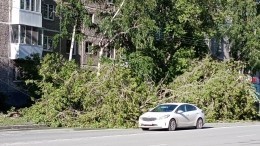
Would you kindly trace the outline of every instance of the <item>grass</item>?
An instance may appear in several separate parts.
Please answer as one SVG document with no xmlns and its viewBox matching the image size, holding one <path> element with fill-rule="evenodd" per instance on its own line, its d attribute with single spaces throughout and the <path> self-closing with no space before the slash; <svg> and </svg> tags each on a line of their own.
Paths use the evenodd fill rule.
<svg viewBox="0 0 260 146">
<path fill-rule="evenodd" d="M 5 126 L 20 125 L 30 125 L 34 124 L 30 122 L 25 119 L 26 118 L 20 117 L 8 117 L 8 115 L 0 114 L 0 126 Z"/>
</svg>

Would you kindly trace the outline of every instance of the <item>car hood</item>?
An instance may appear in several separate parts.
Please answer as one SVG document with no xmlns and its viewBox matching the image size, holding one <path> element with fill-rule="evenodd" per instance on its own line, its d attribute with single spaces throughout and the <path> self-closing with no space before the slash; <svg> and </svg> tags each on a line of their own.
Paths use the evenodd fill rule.
<svg viewBox="0 0 260 146">
<path fill-rule="evenodd" d="M 147 112 L 142 115 L 140 116 L 143 117 L 152 117 L 159 118 L 166 115 L 170 115 L 172 113 L 168 112 Z"/>
</svg>

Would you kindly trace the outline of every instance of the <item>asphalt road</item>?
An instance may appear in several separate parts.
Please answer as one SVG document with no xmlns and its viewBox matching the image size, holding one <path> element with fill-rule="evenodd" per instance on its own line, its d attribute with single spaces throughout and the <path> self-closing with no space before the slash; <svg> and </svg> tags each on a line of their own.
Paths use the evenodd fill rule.
<svg viewBox="0 0 260 146">
<path fill-rule="evenodd" d="M 176 145 L 181 146 L 260 146 L 260 123 L 237 123 L 235 124 L 206 124 L 204 129 L 199 130 L 193 129 L 182 129 L 175 131 L 166 131 L 158 130 L 148 131 L 144 131 L 137 129 L 128 129 L 126 130 L 122 129 L 94 130 L 72 129 L 58 129 L 36 130 L 30 130 L 16 131 L 4 130 L 0 131 L 0 146 L 172 146 Z"/>
</svg>

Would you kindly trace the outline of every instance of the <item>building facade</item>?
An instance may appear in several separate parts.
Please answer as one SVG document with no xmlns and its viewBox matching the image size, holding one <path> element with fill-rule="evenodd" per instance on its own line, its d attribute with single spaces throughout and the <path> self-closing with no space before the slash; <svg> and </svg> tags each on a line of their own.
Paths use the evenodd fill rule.
<svg viewBox="0 0 260 146">
<path fill-rule="evenodd" d="M 57 52 L 61 54 L 66 58 L 69 58 L 69 55 L 71 40 L 67 39 L 59 39 L 57 45 L 54 45 L 54 36 L 60 32 L 60 24 L 62 20 L 57 16 L 55 10 L 57 5 L 56 0 L 1 0 L 0 3 L 0 93 L 1 93 L 9 97 L 7 103 L 14 106 L 24 105 L 29 96 L 26 91 L 16 85 L 21 82 L 18 77 L 22 75 L 16 63 L 18 59 L 23 59 L 33 54 L 37 54 L 41 57 L 49 53 Z M 73 52 L 73 58 L 81 67 L 92 66 L 96 66 L 98 61 L 98 49 L 92 49 L 97 48 L 100 41 L 101 35 L 96 33 L 96 26 L 98 22 L 96 15 L 97 7 L 104 9 L 109 8 L 109 9 L 113 8 L 112 0 L 108 0 L 106 4 L 100 5 L 88 3 L 88 1 L 85 2 L 86 8 L 90 14 L 93 25 L 91 28 L 81 28 L 85 38 L 80 42 L 76 42 Z M 111 58 L 115 58 L 115 52 L 114 48 L 109 50 L 105 50 L 104 55 Z"/>
<path fill-rule="evenodd" d="M 41 0 L 1 0 L 0 3 L 0 51 L 0 92 L 9 97 L 7 102 L 15 106 L 22 105 L 26 103 L 26 99 L 28 98 L 28 94 L 22 89 L 17 86 L 17 78 L 20 70 L 16 66 L 16 60 L 20 58 L 24 58 L 33 54 L 38 53 L 41 57 L 43 48 L 42 45 L 42 23 L 41 4 Z"/>
</svg>

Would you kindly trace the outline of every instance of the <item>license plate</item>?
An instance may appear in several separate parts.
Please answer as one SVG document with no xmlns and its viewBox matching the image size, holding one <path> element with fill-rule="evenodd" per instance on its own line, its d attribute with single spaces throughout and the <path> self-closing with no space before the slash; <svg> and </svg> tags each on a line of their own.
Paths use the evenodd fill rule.
<svg viewBox="0 0 260 146">
<path fill-rule="evenodd" d="M 153 126 L 155 124 L 151 123 L 144 123 L 141 125 L 146 126 Z"/>
</svg>

